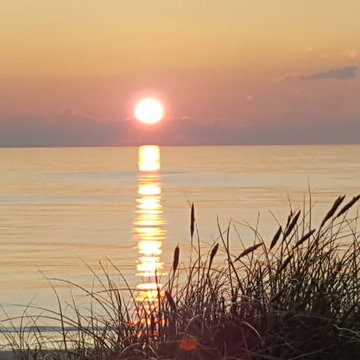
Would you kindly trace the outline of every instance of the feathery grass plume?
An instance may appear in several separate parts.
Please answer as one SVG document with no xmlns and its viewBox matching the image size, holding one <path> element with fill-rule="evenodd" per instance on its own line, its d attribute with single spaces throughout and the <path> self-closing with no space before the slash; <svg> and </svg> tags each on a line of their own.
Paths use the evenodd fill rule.
<svg viewBox="0 0 360 360">
<path fill-rule="evenodd" d="M 275 234 L 271 242 L 270 246 L 270 250 L 275 247 L 279 239 L 282 232 L 282 227 L 281 225 Z"/>
<path fill-rule="evenodd" d="M 179 256 L 180 250 L 178 245 L 177 245 L 174 251 L 173 261 L 172 270 L 173 268 L 173 273 L 174 275 L 176 271 L 179 263 Z"/>
<path fill-rule="evenodd" d="M 353 199 L 348 202 L 339 212 L 336 217 L 337 218 L 344 214 L 347 211 L 360 199 L 360 194 L 358 195 L 353 197 Z"/>
<path fill-rule="evenodd" d="M 217 253 L 219 247 L 219 243 L 216 243 L 213 247 L 210 254 L 209 261 L 208 269 L 210 270 L 213 262 L 213 260 Z"/>
<path fill-rule="evenodd" d="M 294 248 L 297 248 L 298 247 L 308 239 L 315 233 L 316 229 L 314 229 L 305 234 L 298 240 L 294 246 Z"/>
<path fill-rule="evenodd" d="M 285 240 L 289 235 L 295 226 L 300 216 L 301 212 L 301 210 L 300 209 L 292 219 L 290 222 L 288 222 L 287 226 L 284 232 L 283 239 Z"/>
<path fill-rule="evenodd" d="M 290 212 L 287 218 L 287 220 L 286 224 L 285 229 L 289 226 L 291 220 L 294 214 L 292 210 L 290 210 Z"/>
<path fill-rule="evenodd" d="M 190 224 L 190 230 L 191 238 L 193 238 L 193 236 L 195 228 L 195 213 L 194 204 L 192 203 L 191 207 Z"/>
<path fill-rule="evenodd" d="M 285 260 L 285 261 L 281 263 L 281 265 L 278 269 L 278 274 L 280 274 L 287 266 L 293 258 L 294 256 L 294 254 L 290 254 Z"/>
<path fill-rule="evenodd" d="M 237 261 L 243 257 L 253 252 L 261 246 L 262 246 L 262 243 L 260 243 L 253 245 L 246 249 L 242 252 L 240 254 L 234 261 Z"/>
<path fill-rule="evenodd" d="M 335 201 L 330 209 L 326 215 L 321 223 L 320 228 L 321 229 L 328 220 L 334 215 L 336 211 L 344 200 L 345 199 L 345 195 L 341 196 L 339 196 Z"/>
</svg>

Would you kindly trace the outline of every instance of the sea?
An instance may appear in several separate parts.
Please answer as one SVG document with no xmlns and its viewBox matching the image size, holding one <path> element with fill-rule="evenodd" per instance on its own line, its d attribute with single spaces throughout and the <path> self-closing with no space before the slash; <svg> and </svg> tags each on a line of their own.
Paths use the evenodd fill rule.
<svg viewBox="0 0 360 360">
<path fill-rule="evenodd" d="M 170 268 L 175 247 L 179 246 L 181 264 L 187 263 L 191 249 L 190 212 L 193 203 L 196 222 L 194 238 L 206 247 L 219 240 L 219 233 L 230 225 L 230 238 L 235 254 L 241 243 L 251 245 L 259 234 L 265 242 L 269 242 L 280 224 L 285 223 L 290 210 L 302 209 L 312 214 L 314 224 L 318 223 L 338 196 L 344 194 L 349 199 L 360 192 L 360 145 L 266 146 L 217 146 L 161 147 L 152 144 L 136 147 L 21 148 L 0 148 L 0 306 L 10 316 L 24 312 L 24 306 L 52 307 L 57 305 L 55 290 L 60 297 L 72 292 L 71 282 L 89 289 L 94 285 L 94 274 L 107 272 L 126 279 L 129 287 L 137 290 L 140 297 L 150 293 L 153 285 L 150 279 L 156 272 L 165 277 Z"/>
</svg>

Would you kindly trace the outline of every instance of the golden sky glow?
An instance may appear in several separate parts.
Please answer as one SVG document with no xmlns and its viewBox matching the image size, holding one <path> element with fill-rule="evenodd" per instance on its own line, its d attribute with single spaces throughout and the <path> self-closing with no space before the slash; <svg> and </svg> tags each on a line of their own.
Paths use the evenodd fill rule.
<svg viewBox="0 0 360 360">
<path fill-rule="evenodd" d="M 272 0 L 230 0 L 226 1 L 208 0 L 132 0 L 76 1 L 68 2 L 60 0 L 2 0 L 0 7 L 0 145 L 40 145 L 143 144 L 168 139 L 170 144 L 205 143 L 264 142 L 271 124 L 276 142 L 293 141 L 286 133 L 280 138 L 275 138 L 284 125 L 291 127 L 295 138 L 300 132 L 294 130 L 301 118 L 307 126 L 314 123 L 318 124 L 318 136 L 310 141 L 323 141 L 320 129 L 326 121 L 333 121 L 334 142 L 342 121 L 347 121 L 349 130 L 342 141 L 352 142 L 356 127 L 352 125 L 360 115 L 358 70 L 360 55 L 360 2 L 351 0 Z M 150 94 L 166 100 L 167 121 L 160 124 L 165 131 L 144 135 L 140 127 L 128 126 L 127 119 L 133 116 L 134 100 Z M 238 136 L 228 140 L 236 131 L 228 129 L 229 136 L 215 130 L 213 135 L 206 129 L 198 129 L 199 134 L 190 130 L 191 126 L 200 124 L 207 127 L 226 126 L 258 129 L 240 141 Z M 99 122 L 108 124 L 109 128 L 98 126 Z M 73 123 L 72 133 L 65 131 Z M 33 131 L 25 130 L 29 126 Z"/>
<path fill-rule="evenodd" d="M 340 52 L 359 43 L 360 24 L 358 16 L 360 9 L 360 2 L 347 0 L 343 1 L 334 0 L 300 1 L 276 0 L 272 1 L 256 0 L 252 1 L 230 0 L 225 2 L 215 1 L 141 1 L 137 0 L 127 1 L 87 1 L 83 0 L 68 2 L 57 0 L 19 1 L 3 0 L 0 5 L 1 77 L 12 77 L 35 76 L 54 77 L 103 76 L 145 69 L 168 69 L 230 67 L 248 67 L 253 70 L 266 59 L 266 68 L 289 66 L 289 60 L 298 58 L 301 53 L 306 54 L 305 49 L 312 48 L 316 51 L 329 54 L 338 53 L 329 65 L 336 65 L 341 57 Z M 314 67 L 317 62 L 314 58 L 309 65 Z"/>
</svg>

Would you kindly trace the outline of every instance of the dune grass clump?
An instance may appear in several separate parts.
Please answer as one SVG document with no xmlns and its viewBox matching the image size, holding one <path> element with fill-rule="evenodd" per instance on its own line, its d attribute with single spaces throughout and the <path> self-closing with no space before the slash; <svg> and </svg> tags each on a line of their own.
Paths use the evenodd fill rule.
<svg viewBox="0 0 360 360">
<path fill-rule="evenodd" d="M 219 240 L 206 251 L 201 246 L 200 241 L 194 246 L 189 265 L 182 266 L 180 248 L 176 247 L 167 282 L 162 288 L 159 279 L 155 279 L 158 286 L 157 295 L 150 300 L 139 303 L 129 285 L 126 291 L 119 288 L 119 282 L 111 276 L 108 269 L 103 266 L 103 274 L 93 276 L 102 289 L 86 289 L 75 284 L 89 299 L 89 307 L 81 307 L 75 302 L 64 304 L 59 300 L 59 311 L 41 309 L 42 313 L 36 317 L 28 315 L 22 317 L 22 331 L 7 334 L 16 356 L 21 359 L 239 359 L 359 359 L 360 350 L 360 234 L 356 226 L 358 218 L 354 205 L 360 199 L 360 195 L 345 203 L 345 196 L 338 197 L 318 226 L 312 226 L 311 211 L 300 210 L 291 212 L 284 224 L 280 225 L 273 236 L 262 238 L 255 228 L 255 242 L 234 254 L 232 244 L 239 241 L 231 223 L 224 230 L 219 223 Z M 47 337 L 37 324 L 41 321 L 57 321 L 59 333 L 55 340 Z M 192 245 L 196 227 L 194 211 L 192 206 L 190 231 Z M 6 319 L 3 324 L 14 323 L 15 319 Z M 26 320 L 32 331 L 24 331 Z M 115 264 L 110 263 L 113 269 L 121 273 Z"/>
</svg>

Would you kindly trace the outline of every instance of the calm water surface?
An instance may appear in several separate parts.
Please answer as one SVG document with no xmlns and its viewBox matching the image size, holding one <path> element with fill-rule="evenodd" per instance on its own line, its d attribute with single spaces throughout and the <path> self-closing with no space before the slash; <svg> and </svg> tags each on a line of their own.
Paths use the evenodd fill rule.
<svg viewBox="0 0 360 360">
<path fill-rule="evenodd" d="M 270 211 L 282 221 L 286 218 L 290 199 L 294 208 L 301 207 L 310 184 L 315 209 L 314 216 L 320 218 L 338 194 L 354 195 L 360 192 L 360 145 L 343 146 L 253 146 L 221 147 L 159 147 L 39 148 L 0 148 L 0 303 L 8 309 L 14 309 L 13 304 L 25 304 L 33 300 L 39 305 L 49 306 L 56 301 L 44 276 L 68 279 L 84 285 L 91 285 L 92 277 L 86 265 L 98 270 L 98 261 L 110 258 L 140 291 L 149 292 L 153 284 L 146 278 L 156 271 L 166 271 L 174 248 L 178 243 L 185 253 L 189 247 L 189 202 L 195 202 L 199 230 L 202 240 L 210 242 L 218 237 L 216 217 L 225 227 L 230 219 L 243 231 L 245 241 L 253 241 L 252 235 L 241 224 L 248 222 L 255 225 L 260 212 L 260 228 L 270 239 L 277 226 Z"/>
</svg>

